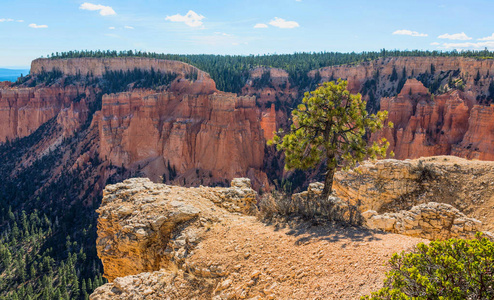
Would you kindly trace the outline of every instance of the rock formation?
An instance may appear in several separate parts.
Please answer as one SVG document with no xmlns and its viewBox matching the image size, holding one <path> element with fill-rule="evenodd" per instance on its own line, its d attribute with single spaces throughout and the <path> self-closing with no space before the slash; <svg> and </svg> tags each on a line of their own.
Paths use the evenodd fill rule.
<svg viewBox="0 0 494 300">
<path fill-rule="evenodd" d="M 258 105 L 270 107 L 270 103 L 276 103 L 287 102 L 296 98 L 298 95 L 297 89 L 291 86 L 288 72 L 282 69 L 274 68 L 259 67 L 252 70 L 249 75 L 249 78 L 242 90 L 242 95 L 253 95 L 257 96 Z"/>
<path fill-rule="evenodd" d="M 103 202 L 99 212 L 97 249 L 104 265 L 105 275 L 111 281 L 95 290 L 90 299 L 95 300 L 118 299 L 253 299 L 325 298 L 355 299 L 381 286 L 385 268 L 383 264 L 393 252 L 408 249 L 422 240 L 393 234 L 384 234 L 359 228 L 349 228 L 337 225 L 326 227 L 314 227 L 304 223 L 292 223 L 289 228 L 269 226 L 260 222 L 254 216 L 244 215 L 255 206 L 255 194 L 248 179 L 235 179 L 231 188 L 186 188 L 153 183 L 146 179 L 131 179 L 118 184 L 107 186 Z"/>
<path fill-rule="evenodd" d="M 68 86 L 64 88 L 60 87 L 40 88 L 12 88 L 0 89 L 0 142 L 24 137 L 29 135 L 49 120 L 55 117 L 63 110 L 68 109 L 73 105 L 82 109 L 82 104 L 73 104 L 74 99 L 85 91 L 84 89 L 79 89 L 73 86 Z M 81 115 L 76 117 L 82 121 L 88 115 Z"/>
<path fill-rule="evenodd" d="M 185 188 L 160 184 L 154 184 L 148 179 L 127 179 L 122 183 L 107 186 L 104 191 L 104 195 L 101 207 L 97 210 L 99 214 L 97 247 L 99 256 L 105 267 L 105 277 L 112 281 L 118 277 L 166 268 L 170 268 L 171 264 L 182 264 L 185 257 L 207 227 L 208 222 L 216 222 L 221 214 L 214 211 L 219 210 L 248 214 L 256 211 L 256 192 L 251 189 L 250 179 L 245 178 L 232 180 L 232 188 L 209 188 L 205 187 L 189 190 Z M 189 221 L 196 222 L 200 228 L 181 230 L 181 225 Z"/>
<path fill-rule="evenodd" d="M 148 163 L 162 170 L 156 175 L 160 176 L 167 172 L 165 164 L 174 168 L 178 173 L 183 174 L 190 170 L 209 173 L 204 180 L 213 180 L 220 181 L 246 175 L 250 169 L 260 170 L 263 162 L 265 141 L 259 121 L 259 113 L 253 97 L 240 97 L 227 93 L 202 94 L 196 95 L 166 92 L 137 91 L 133 92 L 107 95 L 103 96 L 103 107 L 99 122 L 101 139 L 100 158 L 111 161 L 115 165 L 147 167 Z M 211 181 L 197 183 L 207 184 Z"/>
<path fill-rule="evenodd" d="M 65 75 L 90 74 L 101 76 L 107 69 L 112 71 L 142 69 L 176 73 L 179 77 L 165 90 L 132 90 L 127 93 L 104 95 L 102 113 L 97 113 L 101 142 L 99 157 L 116 165 L 140 172 L 156 181 L 162 176 L 169 180 L 169 168 L 175 168 L 187 185 L 214 184 L 249 174 L 256 188 L 268 186 L 268 180 L 262 169 L 264 158 L 264 141 L 272 138 L 274 130 L 288 126 L 289 110 L 301 92 L 290 85 L 289 75 L 285 70 L 261 67 L 251 70 L 249 79 L 242 92 L 246 97 L 216 91 L 214 82 L 208 74 L 182 62 L 129 57 L 121 58 L 38 59 L 32 62 L 32 76 L 54 69 L 62 71 Z M 425 74 L 446 81 L 448 76 L 459 76 L 465 80 L 465 93 L 456 89 L 433 97 L 417 79 L 408 79 L 396 97 L 384 97 L 378 101 L 381 109 L 389 110 L 389 120 L 395 124 L 394 129 L 374 135 L 373 139 L 387 137 L 397 158 L 401 159 L 435 155 L 453 154 L 461 157 L 494 160 L 494 136 L 490 120 L 494 112 L 490 107 L 477 105 L 476 97 L 484 97 L 491 78 L 492 61 L 461 58 L 419 57 L 403 57 L 382 59 L 357 65 L 328 67 L 317 70 L 324 80 L 340 77 L 350 79 L 350 89 L 363 92 L 368 80 L 376 79 L 376 96 L 392 95 L 404 72 L 407 77 L 419 77 Z M 25 136 L 33 132 L 49 119 L 56 117 L 65 137 L 73 134 L 89 116 L 88 106 L 98 91 L 72 85 L 63 88 L 57 84 L 52 86 L 30 88 L 4 87 L 0 90 L 0 110 L 1 118 L 0 142 Z M 478 69 L 482 77 L 474 84 L 473 75 Z M 394 69 L 399 74 L 397 81 L 389 79 Z M 191 73 L 197 73 L 197 80 L 186 80 Z M 435 70 L 432 76 L 432 64 Z"/>
<path fill-rule="evenodd" d="M 165 73 L 169 72 L 178 74 L 184 77 L 193 73 L 197 73 L 197 81 L 207 81 L 211 83 L 211 79 L 207 73 L 185 63 L 177 61 L 138 57 L 119 57 L 117 58 L 82 58 L 60 59 L 39 58 L 32 61 L 31 65 L 30 74 L 35 75 L 39 74 L 43 71 L 52 71 L 53 69 L 61 71 L 65 75 L 76 75 L 80 74 L 84 76 L 88 74 L 92 76 L 101 77 L 107 71 L 124 71 L 137 69 L 151 71 L 151 69 Z"/>
<path fill-rule="evenodd" d="M 31 77 L 35 78 L 43 71 L 60 70 L 64 76 L 49 85 L 42 84 L 33 88 L 3 87 L 0 91 L 0 142 L 27 136 L 54 117 L 62 129 L 63 136 L 68 137 L 77 132 L 90 116 L 93 120 L 93 126 L 98 126 L 98 156 L 102 161 L 151 177 L 154 181 L 167 180 L 179 180 L 182 185 L 225 184 L 234 177 L 245 176 L 251 177 L 256 188 L 269 186 L 268 180 L 262 169 L 264 157 L 265 135 L 269 136 L 271 128 L 276 128 L 275 113 L 271 112 L 264 117 L 264 134 L 260 122 L 262 116 L 254 97 L 242 96 L 217 91 L 214 82 L 208 74 L 182 62 L 140 58 L 81 58 L 59 60 L 39 59 L 32 62 Z M 93 85 L 81 84 L 69 76 L 88 73 L 97 77 L 103 75 L 105 71 L 134 70 L 135 68 L 174 73 L 179 76 L 168 86 L 155 90 L 133 89 L 129 92 L 102 95 L 102 110 L 91 116 L 89 106 L 94 107 L 99 89 Z M 193 80 L 189 79 L 191 74 L 197 74 Z M 106 178 L 110 174 L 101 174 Z"/>
<path fill-rule="evenodd" d="M 369 228 L 407 235 L 420 237 L 432 240 L 443 240 L 451 238 L 458 238 L 471 239 L 475 237 L 476 233 L 481 231 L 482 227 L 482 222 L 472 218 L 468 218 L 458 210 L 450 205 L 442 203 L 431 202 L 412 207 L 410 210 L 393 213 L 385 213 L 380 215 L 375 211 L 369 210 L 362 214 L 366 220 L 366 224 Z"/>
<path fill-rule="evenodd" d="M 277 130 L 276 113 L 274 104 L 272 104 L 269 111 L 265 113 L 262 114 L 260 125 L 263 130 L 265 140 L 267 141 L 271 140 L 274 136 L 274 134 Z"/>
<path fill-rule="evenodd" d="M 470 116 L 468 120 L 468 130 L 459 144 L 453 144 L 452 149 L 452 154 L 455 155 L 472 159 L 487 160 L 491 161 L 494 160 L 494 103 L 489 106 L 476 105 L 471 109 Z"/>
<path fill-rule="evenodd" d="M 389 151 L 393 151 L 397 159 L 416 158 L 424 156 L 445 155 L 451 154 L 463 157 L 490 160 L 494 160 L 494 133 L 491 120 L 494 116 L 494 110 L 488 106 L 474 105 L 475 101 L 465 93 L 456 90 L 437 96 L 431 95 L 421 82 L 414 79 L 408 79 L 399 95 L 391 98 L 385 97 L 381 99 L 381 110 L 389 111 L 388 120 L 394 124 L 393 129 L 386 129 L 373 135 L 373 141 L 385 137 L 390 143 Z"/>
<path fill-rule="evenodd" d="M 349 87 L 353 93 L 360 92 L 362 87 L 368 80 L 377 79 L 379 87 L 384 91 L 380 95 L 385 97 L 385 91 L 392 86 L 396 88 L 399 81 L 391 82 L 390 77 L 393 73 L 393 69 L 397 72 L 398 76 L 406 75 L 407 78 L 419 76 L 421 74 L 426 74 L 447 79 L 450 74 L 457 73 L 463 78 L 466 85 L 465 90 L 473 92 L 477 94 L 486 94 L 489 84 L 492 80 L 492 75 L 494 71 L 494 60 L 489 60 L 458 57 L 453 58 L 447 57 L 434 57 L 394 57 L 382 58 L 362 63 L 357 65 L 345 65 L 326 67 L 312 71 L 308 74 L 313 77 L 318 71 L 323 80 L 342 78 L 349 80 Z M 481 75 L 480 84 L 475 84 L 474 80 L 478 71 Z"/>
<path fill-rule="evenodd" d="M 361 212 L 372 210 L 380 214 L 398 212 L 402 210 L 408 210 L 417 205 L 433 202 L 449 204 L 458 209 L 462 213 L 482 221 L 485 230 L 492 231 L 494 227 L 494 214 L 491 208 L 494 203 L 494 162 L 471 161 L 451 156 L 438 156 L 433 157 L 402 161 L 391 159 L 363 163 L 354 171 L 336 173 L 334 187 L 336 195 L 354 205 L 358 205 Z"/>
</svg>

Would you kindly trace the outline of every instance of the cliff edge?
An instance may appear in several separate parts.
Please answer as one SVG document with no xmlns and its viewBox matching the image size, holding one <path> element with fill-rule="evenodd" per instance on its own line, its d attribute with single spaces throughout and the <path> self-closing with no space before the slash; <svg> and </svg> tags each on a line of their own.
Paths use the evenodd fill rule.
<svg viewBox="0 0 494 300">
<path fill-rule="evenodd" d="M 254 297 L 266 299 L 307 298 L 326 298 L 355 299 L 381 286 L 385 271 L 384 262 L 396 251 L 405 250 L 423 240 L 394 234 L 385 234 L 362 228 L 348 228 L 338 225 L 331 225 L 314 227 L 304 223 L 294 223 L 286 227 L 268 226 L 249 214 L 255 206 L 255 194 L 248 179 L 234 179 L 230 188 L 186 188 L 153 183 L 146 179 L 132 179 L 106 187 L 103 203 L 99 210 L 97 250 L 105 268 L 105 275 L 111 282 L 95 290 L 89 299 L 245 299 Z"/>
</svg>

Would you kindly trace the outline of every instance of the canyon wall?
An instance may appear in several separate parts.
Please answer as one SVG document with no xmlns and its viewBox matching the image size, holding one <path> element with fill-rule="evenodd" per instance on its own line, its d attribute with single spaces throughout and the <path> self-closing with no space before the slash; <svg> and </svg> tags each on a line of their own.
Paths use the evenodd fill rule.
<svg viewBox="0 0 494 300">
<path fill-rule="evenodd" d="M 175 73 L 181 78 L 188 78 L 197 74 L 197 78 L 193 80 L 194 86 L 197 89 L 193 91 L 190 88 L 190 81 L 186 80 L 178 80 L 183 86 L 183 83 L 189 92 L 200 93 L 211 93 L 216 91 L 216 83 L 210 78 L 209 74 L 195 67 L 185 63 L 177 61 L 137 57 L 120 57 L 118 58 L 84 58 L 56 59 L 40 58 L 32 61 L 30 75 L 37 75 L 44 71 L 58 70 L 67 76 L 80 74 L 83 76 L 89 75 L 99 77 L 103 76 L 106 71 L 131 71 L 135 69 L 151 71 L 151 69 L 165 73 Z M 180 85 L 175 82 L 175 89 Z"/>
<path fill-rule="evenodd" d="M 492 121 L 494 114 L 492 106 L 475 105 L 476 101 L 468 93 L 455 90 L 436 96 L 430 94 L 426 88 L 417 79 L 408 79 L 400 93 L 395 97 L 382 97 L 381 102 L 381 110 L 388 110 L 388 120 L 395 125 L 391 130 L 387 128 L 380 132 L 373 135 L 372 140 L 386 138 L 390 143 L 389 151 L 393 151 L 396 159 L 416 158 L 424 156 L 445 155 L 450 154 L 468 158 L 475 158 L 485 160 L 494 160 L 494 125 Z"/>
<path fill-rule="evenodd" d="M 103 95 L 101 112 L 95 112 L 92 126 L 97 126 L 98 138 L 98 155 L 101 160 L 151 178 L 156 181 L 180 179 L 180 183 L 186 185 L 213 184 L 223 184 L 235 177 L 248 176 L 253 179 L 255 188 L 269 185 L 266 175 L 261 171 L 264 157 L 265 138 L 276 125 L 269 114 L 264 118 L 265 128 L 260 125 L 261 113 L 256 106 L 255 97 L 218 92 L 213 81 L 208 74 L 182 62 L 140 58 L 111 58 L 105 59 L 82 58 L 61 60 L 41 59 L 33 61 L 31 74 L 35 77 L 44 70 L 59 69 L 64 76 L 89 73 L 99 77 L 107 70 L 131 70 L 135 68 L 175 73 L 179 76 L 164 90 L 134 89 L 129 92 Z M 73 135 L 89 117 L 89 103 L 94 102 L 99 89 L 82 85 L 66 85 L 63 77 L 50 85 L 42 84 L 32 88 L 6 87 L 0 90 L 0 117 L 1 121 L 0 142 L 29 135 L 53 117 L 62 128 L 63 136 Z M 197 79 L 189 77 L 192 73 L 197 73 Z"/>
<path fill-rule="evenodd" d="M 82 105 L 80 104 L 74 104 L 73 101 L 81 94 L 85 92 L 89 92 L 84 89 L 73 86 L 69 86 L 64 88 L 60 87 L 34 88 L 8 88 L 0 89 L 0 142 L 24 137 L 29 135 L 39 128 L 42 124 L 55 117 L 63 110 L 68 110 L 72 106 L 73 110 Z M 82 120 L 88 116 L 78 115 L 76 122 L 84 121 Z"/>
<path fill-rule="evenodd" d="M 259 120 L 260 116 L 253 97 L 238 97 L 233 94 L 221 93 L 193 95 L 168 92 L 136 91 L 134 92 L 104 95 L 100 123 L 99 121 L 101 139 L 100 158 L 110 161 L 114 165 L 135 166 L 146 167 L 147 164 L 161 164 L 163 175 L 166 167 L 171 167 L 181 174 L 191 170 L 198 172 L 209 172 L 205 180 L 213 179 L 232 178 L 245 175 L 251 169 L 260 170 L 263 162 L 265 141 Z"/>
<path fill-rule="evenodd" d="M 484 106 L 476 105 L 471 109 L 470 116 L 468 120 L 468 130 L 465 134 L 462 141 L 458 144 L 453 144 L 451 154 L 471 159 L 487 160 L 491 161 L 494 160 L 494 103 L 489 106 Z"/>
<path fill-rule="evenodd" d="M 150 58 L 136 57 L 117 57 L 115 58 L 81 58 L 59 59 L 39 58 L 32 61 L 31 65 L 30 74 L 35 75 L 39 74 L 43 71 L 50 71 L 54 69 L 61 71 L 65 75 L 75 75 L 80 74 L 83 76 L 89 74 L 93 76 L 100 77 L 107 71 L 124 71 L 137 69 L 149 71 L 153 68 L 155 71 L 168 72 L 172 72 L 184 76 L 196 72 L 200 80 L 204 77 L 209 77 L 209 75 L 193 66 L 182 62 L 176 61 Z"/>
<path fill-rule="evenodd" d="M 323 80 L 342 78 L 349 80 L 349 87 L 352 92 L 359 92 L 366 81 L 373 78 L 378 79 L 383 82 L 389 81 L 394 69 L 396 70 L 398 77 L 402 77 L 405 70 L 405 77 L 416 77 L 422 74 L 430 74 L 434 71 L 433 75 L 437 77 L 456 70 L 466 81 L 466 90 L 476 91 L 477 94 L 486 92 L 494 74 L 494 60 L 489 59 L 487 60 L 461 57 L 390 57 L 388 58 L 382 58 L 354 65 L 354 64 L 326 67 L 312 71 L 308 74 L 313 77 L 319 72 Z M 475 78 L 478 71 L 481 77 L 479 81 L 475 85 Z M 387 87 L 390 87 L 389 82 Z"/>
<path fill-rule="evenodd" d="M 99 77 L 107 70 L 151 69 L 177 73 L 178 77 L 165 89 L 155 90 L 132 89 L 128 92 L 103 95 L 101 112 L 95 114 L 93 120 L 97 126 L 99 159 L 149 177 L 156 181 L 167 180 L 186 185 L 219 184 L 238 176 L 249 176 L 256 188 L 268 185 L 266 169 L 265 152 L 265 141 L 271 139 L 275 130 L 288 127 L 290 110 L 299 99 L 301 91 L 290 85 L 289 75 L 285 70 L 259 67 L 252 70 L 241 96 L 217 91 L 214 82 L 207 74 L 185 63 L 144 58 L 78 58 L 61 60 L 41 59 L 33 61 L 32 72 L 34 77 L 43 70 L 59 69 L 66 75 L 90 73 Z M 493 107 L 479 105 L 479 99 L 487 95 L 487 89 L 494 75 L 492 60 L 434 57 L 401 57 L 381 59 L 356 65 L 328 67 L 310 72 L 311 77 L 318 72 L 324 80 L 340 77 L 350 80 L 350 89 L 363 92 L 366 99 L 372 100 L 368 91 L 373 89 L 377 108 L 389 111 L 389 120 L 395 124 L 394 128 L 372 136 L 373 141 L 386 136 L 397 159 L 449 154 L 486 160 L 494 160 L 494 138 Z M 64 87 L 61 81 L 49 86 L 42 84 L 34 88 L 5 86 L 0 91 L 0 142 L 26 136 L 50 119 L 56 117 L 57 123 L 62 126 L 64 137 L 73 134 L 89 116 L 89 107 L 99 90 L 75 84 Z M 422 83 L 413 78 L 425 75 L 441 83 L 441 95 L 432 95 Z M 462 78 L 464 85 L 461 89 L 445 87 L 449 77 Z M 191 80 L 188 76 L 196 71 L 198 80 Z M 398 78 L 391 78 L 394 69 Z M 404 84 L 398 92 L 399 82 Z M 478 70 L 481 78 L 475 78 Z M 281 159 L 276 165 L 282 166 Z"/>
</svg>

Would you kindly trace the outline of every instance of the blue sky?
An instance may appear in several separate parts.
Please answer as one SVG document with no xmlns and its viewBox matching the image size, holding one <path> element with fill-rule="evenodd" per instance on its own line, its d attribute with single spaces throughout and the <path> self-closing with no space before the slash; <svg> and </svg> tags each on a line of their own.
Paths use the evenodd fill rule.
<svg viewBox="0 0 494 300">
<path fill-rule="evenodd" d="M 185 54 L 254 54 L 332 51 L 351 52 L 369 51 L 383 49 L 417 49 L 428 50 L 494 49 L 494 0 L 409 1 L 361 0 L 246 0 L 242 1 L 210 0 L 180 1 L 154 0 L 0 0 L 0 67 L 16 68 L 29 66 L 32 59 L 59 51 L 90 49 L 135 50 Z"/>
</svg>

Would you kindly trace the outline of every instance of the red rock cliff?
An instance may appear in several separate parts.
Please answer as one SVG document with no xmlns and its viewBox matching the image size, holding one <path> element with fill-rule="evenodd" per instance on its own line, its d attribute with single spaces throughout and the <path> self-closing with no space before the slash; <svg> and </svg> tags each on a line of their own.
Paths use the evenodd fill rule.
<svg viewBox="0 0 494 300">
<path fill-rule="evenodd" d="M 144 167 L 150 162 L 161 165 L 162 170 L 167 163 L 175 168 L 180 174 L 192 170 L 199 170 L 207 172 L 215 179 L 224 178 L 230 179 L 236 176 L 245 176 L 247 171 L 252 168 L 258 170 L 262 167 L 265 142 L 259 120 L 260 114 L 253 97 L 238 97 L 233 94 L 221 93 L 193 95 L 170 92 L 160 92 L 138 91 L 127 93 L 104 95 L 100 126 L 101 145 L 99 157 L 110 160 L 114 165 L 129 166 L 139 164 Z"/>
<path fill-rule="evenodd" d="M 65 88 L 60 87 L 38 88 L 10 88 L 0 89 L 0 142 L 4 142 L 8 139 L 11 140 L 17 138 L 21 138 L 31 134 L 43 124 L 52 118 L 58 115 L 61 110 L 68 108 L 72 105 L 72 101 L 76 98 L 78 94 L 84 92 L 73 86 L 69 86 Z"/>
<path fill-rule="evenodd" d="M 483 60 L 463 57 L 393 57 L 391 58 L 383 58 L 355 65 L 343 65 L 327 67 L 312 71 L 308 74 L 314 78 L 316 72 L 319 72 L 323 80 L 342 78 L 349 80 L 349 89 L 353 92 L 359 92 L 365 82 L 369 79 L 375 78 L 380 80 L 383 87 L 389 88 L 392 84 L 389 80 L 394 68 L 400 78 L 404 69 L 407 77 L 415 77 L 420 74 L 431 73 L 431 66 L 433 66 L 436 76 L 442 72 L 457 72 L 465 79 L 466 91 L 473 91 L 478 94 L 485 93 L 494 73 L 494 60 L 490 59 Z M 477 84 L 473 84 L 478 71 L 481 78 Z"/>
<path fill-rule="evenodd" d="M 468 130 L 460 144 L 453 145 L 452 154 L 455 155 L 472 159 L 487 160 L 494 160 L 494 105 L 492 104 L 489 106 L 484 106 L 476 105 L 472 108 L 468 122 Z"/>
<path fill-rule="evenodd" d="M 386 137 L 390 143 L 390 150 L 394 151 L 396 158 L 401 159 L 438 155 L 446 155 L 450 154 L 468 158 L 475 158 L 485 160 L 494 160 L 494 106 L 487 107 L 473 104 L 476 102 L 467 94 L 456 90 L 437 96 L 432 96 L 422 84 L 413 78 L 406 82 L 401 93 L 395 97 L 381 99 L 381 110 L 389 111 L 388 120 L 394 123 L 395 128 L 373 135 L 373 139 Z"/>
</svg>

